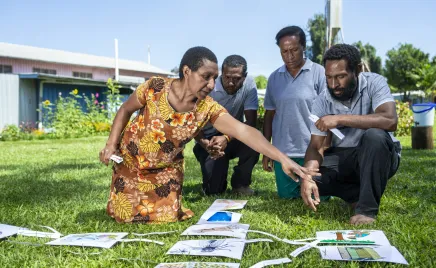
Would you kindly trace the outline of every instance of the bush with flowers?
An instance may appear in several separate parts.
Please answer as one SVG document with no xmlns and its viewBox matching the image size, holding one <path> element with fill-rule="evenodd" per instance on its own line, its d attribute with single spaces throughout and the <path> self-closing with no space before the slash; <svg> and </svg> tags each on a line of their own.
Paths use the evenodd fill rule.
<svg viewBox="0 0 436 268">
<path fill-rule="evenodd" d="M 104 108 L 104 103 L 98 101 L 98 93 L 92 94 L 90 98 L 85 95 L 80 95 L 78 89 L 75 89 L 70 92 L 68 96 L 64 97 L 60 94 L 55 104 L 50 103 L 48 100 L 44 101 L 42 106 L 43 118 L 43 123 L 45 127 L 52 130 L 54 136 L 59 138 L 76 137 L 93 135 L 101 132 L 106 133 L 110 130 L 110 124 L 107 112 Z M 82 107 L 78 101 L 83 98 L 86 105 L 84 112 Z"/>
<path fill-rule="evenodd" d="M 410 136 L 411 134 L 411 128 L 414 124 L 413 113 L 410 108 L 410 103 L 408 102 L 401 102 L 397 100 L 396 101 L 396 109 L 398 117 L 398 122 L 397 129 L 394 134 L 396 136 Z"/>
</svg>

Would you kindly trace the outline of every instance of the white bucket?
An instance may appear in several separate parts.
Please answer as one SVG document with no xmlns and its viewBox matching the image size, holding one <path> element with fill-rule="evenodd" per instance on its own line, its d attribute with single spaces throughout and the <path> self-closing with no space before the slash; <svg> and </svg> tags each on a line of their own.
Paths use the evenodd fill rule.
<svg viewBox="0 0 436 268">
<path fill-rule="evenodd" d="M 420 127 L 429 126 L 433 126 L 434 124 L 434 119 L 435 111 L 434 109 L 436 105 L 435 103 L 420 103 L 418 104 L 413 104 L 412 107 L 413 114 L 414 118 L 415 126 Z"/>
</svg>

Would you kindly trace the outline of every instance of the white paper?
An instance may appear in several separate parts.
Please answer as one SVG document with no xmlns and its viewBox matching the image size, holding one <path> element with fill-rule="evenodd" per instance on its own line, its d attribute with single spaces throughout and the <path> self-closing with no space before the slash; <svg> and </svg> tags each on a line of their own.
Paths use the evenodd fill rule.
<svg viewBox="0 0 436 268">
<path fill-rule="evenodd" d="M 162 263 L 154 267 L 157 268 L 200 268 L 204 267 L 217 268 L 239 268 L 240 265 L 237 263 L 231 263 L 211 262 L 180 262 L 176 263 Z"/>
<path fill-rule="evenodd" d="M 322 258 L 328 260 L 356 261 L 368 261 L 385 262 L 389 262 L 403 264 L 408 264 L 408 263 L 399 251 L 395 247 L 391 246 L 381 246 L 377 247 L 367 246 L 322 246 L 317 248 L 319 248 Z"/>
<path fill-rule="evenodd" d="M 293 257 L 296 257 L 305 251 L 310 249 L 314 247 L 314 244 L 310 243 L 307 244 L 303 246 L 298 248 L 289 254 Z"/>
<path fill-rule="evenodd" d="M 225 236 L 238 238 L 245 239 L 249 228 L 249 224 L 202 224 L 198 225 L 194 225 L 187 228 L 181 235 L 202 235 Z"/>
<path fill-rule="evenodd" d="M 311 243 L 317 239 L 315 238 L 308 238 L 306 239 L 294 240 L 282 239 L 283 242 L 293 245 L 305 245 Z"/>
<path fill-rule="evenodd" d="M 63 245 L 78 246 L 91 247 L 110 248 L 122 238 L 128 235 L 128 233 L 86 233 L 82 234 L 71 234 L 56 240 L 46 243 L 48 245 Z"/>
<path fill-rule="evenodd" d="M 266 235 L 271 237 L 277 240 L 282 241 L 284 240 L 272 234 L 266 232 L 255 230 L 248 230 L 248 232 L 252 233 L 256 233 Z"/>
<path fill-rule="evenodd" d="M 161 245 L 164 245 L 164 242 L 153 240 L 141 238 L 136 238 L 134 239 L 121 239 L 117 241 L 122 242 L 146 242 L 153 243 Z"/>
<path fill-rule="evenodd" d="M 352 244 L 353 242 L 362 244 L 367 240 L 369 245 L 373 241 L 373 245 L 386 246 L 390 246 L 389 241 L 383 232 L 378 230 L 333 230 L 331 231 L 325 231 L 317 232 L 316 235 L 317 239 L 320 240 L 320 244 L 328 244 L 328 240 L 334 240 L 343 241 L 343 243 L 348 243 Z M 334 242 L 329 244 L 335 244 Z"/>
<path fill-rule="evenodd" d="M 216 224 L 221 223 L 226 224 L 237 223 L 239 222 L 241 217 L 242 217 L 242 214 L 233 212 L 225 211 L 219 211 L 207 210 L 201 217 L 197 224 Z M 216 218 L 221 218 L 221 220 L 216 220 Z"/>
<path fill-rule="evenodd" d="M 269 239 L 262 238 L 258 238 L 256 239 L 240 240 L 241 241 L 245 242 L 246 244 L 250 243 L 265 242 L 274 242 L 273 240 Z"/>
<path fill-rule="evenodd" d="M 247 202 L 247 200 L 239 200 L 221 199 L 216 199 L 212 205 L 210 206 L 208 210 L 213 210 L 217 211 L 224 210 L 235 210 L 244 208 Z"/>
<path fill-rule="evenodd" d="M 48 226 L 40 226 L 52 231 L 51 233 L 49 232 L 44 232 L 29 230 L 19 230 L 18 235 L 25 236 L 35 237 L 46 238 L 57 239 L 61 237 L 63 235 L 56 230 Z"/>
<path fill-rule="evenodd" d="M 110 159 L 119 164 L 120 163 L 123 161 L 123 158 L 119 156 L 115 155 L 111 155 Z"/>
<path fill-rule="evenodd" d="M 342 132 L 340 132 L 337 128 L 333 128 L 329 130 L 338 137 L 338 138 L 342 140 L 345 137 Z M 315 115 L 311 114 L 309 117 L 310 120 L 315 123 L 319 120 L 319 117 Z"/>
<path fill-rule="evenodd" d="M 249 268 L 260 268 L 272 265 L 276 265 L 281 264 L 293 262 L 288 258 L 280 258 L 282 259 L 267 260 L 259 262 Z"/>
<path fill-rule="evenodd" d="M 213 240 L 192 240 L 178 241 L 166 254 L 173 255 L 184 255 L 207 256 L 216 256 L 227 257 L 236 259 L 241 260 L 245 244 L 244 240 L 236 239 L 217 239 Z"/>
<path fill-rule="evenodd" d="M 25 228 L 20 227 L 4 224 L 0 224 L 0 239 L 15 235 L 16 234 L 21 230 L 28 230 Z"/>
</svg>

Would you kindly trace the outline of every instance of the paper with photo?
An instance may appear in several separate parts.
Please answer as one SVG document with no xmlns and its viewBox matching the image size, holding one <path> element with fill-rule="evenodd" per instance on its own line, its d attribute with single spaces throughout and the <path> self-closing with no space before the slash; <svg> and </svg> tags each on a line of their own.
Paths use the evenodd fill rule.
<svg viewBox="0 0 436 268">
<path fill-rule="evenodd" d="M 230 224 L 237 223 L 239 222 L 241 217 L 242 217 L 242 214 L 233 212 L 225 211 L 219 211 L 207 210 L 201 217 L 197 224 L 207 224 L 216 223 L 214 224 L 220 223 L 224 223 Z"/>
<path fill-rule="evenodd" d="M 362 245 L 366 244 L 371 245 L 371 244 L 381 246 L 390 246 L 389 241 L 383 232 L 378 230 L 333 230 L 331 231 L 322 231 L 316 233 L 316 239 L 321 241 L 317 245 L 324 244 L 356 244 Z"/>
<path fill-rule="evenodd" d="M 75 234 L 71 234 L 56 240 L 45 243 L 48 245 L 56 245 L 77 246 L 92 247 L 109 248 L 118 242 L 124 237 L 128 235 L 126 231 L 125 233 L 93 233 Z"/>
<path fill-rule="evenodd" d="M 247 200 L 239 200 L 221 199 L 216 199 L 212 205 L 210 206 L 208 210 L 232 210 L 243 209 L 245 206 L 247 202 Z"/>
<path fill-rule="evenodd" d="M 236 239 L 216 239 L 212 240 L 192 240 L 178 241 L 166 254 L 173 255 L 184 255 L 207 256 L 216 256 L 227 257 L 236 259 L 241 260 L 245 244 L 244 240 Z"/>
<path fill-rule="evenodd" d="M 194 225 L 187 228 L 181 235 L 202 235 L 225 236 L 238 238 L 245 239 L 249 228 L 249 224 L 216 224 L 210 223 L 212 224 L 204 224 Z"/>
<path fill-rule="evenodd" d="M 157 268 L 239 268 L 240 265 L 237 263 L 231 263 L 211 262 L 180 262 L 176 263 L 162 263 L 154 267 Z"/>
<path fill-rule="evenodd" d="M 328 260 L 358 261 L 390 262 L 394 263 L 405 264 L 407 265 L 408 263 L 399 251 L 395 247 L 391 246 L 325 246 L 321 246 L 317 248 L 319 248 L 322 258 Z"/>
<path fill-rule="evenodd" d="M 27 228 L 24 228 L 10 225 L 4 224 L 0 224 L 0 239 L 2 239 L 7 237 L 12 236 L 16 234 L 21 230 L 27 230 Z"/>
</svg>

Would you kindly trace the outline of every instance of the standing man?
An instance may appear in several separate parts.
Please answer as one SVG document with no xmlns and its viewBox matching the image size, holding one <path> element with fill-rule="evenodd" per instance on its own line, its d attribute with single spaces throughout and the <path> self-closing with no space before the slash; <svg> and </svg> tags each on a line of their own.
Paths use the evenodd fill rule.
<svg viewBox="0 0 436 268">
<path fill-rule="evenodd" d="M 259 158 L 259 154 L 241 142 L 218 132 L 212 125 L 208 124 L 199 135 L 195 138 L 197 142 L 194 147 L 193 151 L 197 159 L 200 163 L 203 177 L 203 190 L 207 195 L 224 193 L 227 187 L 227 180 L 229 161 L 235 158 L 239 158 L 238 164 L 234 167 L 234 171 L 231 178 L 232 192 L 245 195 L 253 195 L 254 191 L 250 188 L 252 171 Z M 221 105 L 226 108 L 230 115 L 243 123 L 245 115 L 245 124 L 256 127 L 258 103 L 257 90 L 253 77 L 247 77 L 247 63 L 245 59 L 238 55 L 231 55 L 226 58 L 222 65 L 222 72 L 221 76 L 217 78 L 215 88 L 209 95 Z"/>
<path fill-rule="evenodd" d="M 324 69 L 321 65 L 314 63 L 309 59 L 304 59 L 304 52 L 306 48 L 306 37 L 304 32 L 299 26 L 291 26 L 281 29 L 276 36 L 276 43 L 279 47 L 282 59 L 284 64 L 270 75 L 267 86 L 264 104 L 265 109 L 264 128 L 264 135 L 267 140 L 272 141 L 273 145 L 300 165 L 304 165 L 304 156 L 310 140 L 310 130 L 311 122 L 309 118 L 310 113 L 314 99 L 325 89 L 326 84 L 325 80 Z M 280 198 L 300 198 L 300 185 L 294 181 L 282 171 L 280 163 L 274 161 L 263 155 L 263 168 L 267 171 L 274 169 L 275 173 L 278 194 Z"/>
<path fill-rule="evenodd" d="M 328 86 L 328 90 L 319 95 L 313 106 L 312 113 L 320 118 L 312 127 L 312 134 L 310 143 L 305 156 L 305 167 L 319 168 L 322 176 L 315 179 L 316 183 L 306 180 L 302 182 L 301 194 L 305 204 L 315 211 L 319 201 L 319 195 L 330 195 L 339 197 L 355 207 L 355 215 L 351 217 L 350 223 L 356 225 L 373 223 L 379 210 L 380 202 L 388 180 L 395 174 L 399 166 L 401 145 L 388 131 L 395 131 L 397 127 L 397 116 L 395 103 L 385 78 L 377 74 L 360 72 L 361 57 L 358 49 L 351 45 L 342 44 L 331 47 L 325 54 L 323 60 Z M 324 152 L 322 146 L 328 131 L 336 127 L 346 136 L 341 140 L 333 135 L 332 146 Z"/>
</svg>

